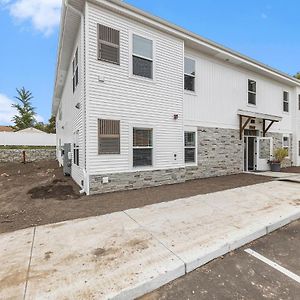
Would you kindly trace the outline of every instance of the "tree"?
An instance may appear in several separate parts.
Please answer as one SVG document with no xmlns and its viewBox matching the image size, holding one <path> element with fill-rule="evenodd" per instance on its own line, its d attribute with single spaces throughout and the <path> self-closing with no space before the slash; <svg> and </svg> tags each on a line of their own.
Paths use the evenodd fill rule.
<svg viewBox="0 0 300 300">
<path fill-rule="evenodd" d="M 56 120 L 55 116 L 51 116 L 48 122 L 48 124 L 46 124 L 45 129 L 46 132 L 49 133 L 56 133 Z"/>
<path fill-rule="evenodd" d="M 31 101 L 33 97 L 31 92 L 22 87 L 21 89 L 16 89 L 18 96 L 14 97 L 20 102 L 18 103 L 12 104 L 12 107 L 16 108 L 17 112 L 17 114 L 13 117 L 12 121 L 14 122 L 14 127 L 13 125 L 14 130 L 19 130 L 34 126 L 36 122 L 35 117 L 36 113 L 35 112 L 35 108 L 32 106 Z"/>
<path fill-rule="evenodd" d="M 298 72 L 294 77 L 300 80 L 300 72 Z"/>
</svg>

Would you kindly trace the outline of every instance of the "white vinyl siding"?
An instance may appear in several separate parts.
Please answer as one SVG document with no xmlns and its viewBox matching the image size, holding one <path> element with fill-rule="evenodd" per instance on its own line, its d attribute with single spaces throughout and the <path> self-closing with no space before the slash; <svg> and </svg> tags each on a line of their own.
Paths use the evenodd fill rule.
<svg viewBox="0 0 300 300">
<path fill-rule="evenodd" d="M 183 91 L 183 42 L 162 32 L 157 31 L 138 23 L 120 16 L 87 2 L 87 33 L 88 39 L 87 52 L 87 63 L 88 67 L 87 80 L 87 146 L 87 162 L 88 173 L 92 175 L 97 174 L 136 171 L 133 165 L 133 128 L 153 128 L 153 169 L 163 169 L 184 167 L 183 142 Z M 133 33 L 153 41 L 154 55 L 154 74 L 155 80 L 139 80 L 144 78 L 137 76 L 132 76 L 131 68 L 132 40 Z M 100 64 L 97 58 L 97 25 L 100 19 L 103 25 L 117 29 L 120 33 L 120 65 L 108 64 Z M 109 156 L 105 155 L 98 155 L 98 119 L 109 119 L 120 120 L 120 155 Z M 174 121 L 174 114 L 179 114 L 179 119 Z M 103 76 L 104 82 L 99 82 L 99 76 Z"/>
</svg>

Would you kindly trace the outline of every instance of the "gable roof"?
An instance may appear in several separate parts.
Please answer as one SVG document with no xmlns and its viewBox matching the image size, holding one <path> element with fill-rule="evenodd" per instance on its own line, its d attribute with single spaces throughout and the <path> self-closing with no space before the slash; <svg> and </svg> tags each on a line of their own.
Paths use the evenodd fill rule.
<svg viewBox="0 0 300 300">
<path fill-rule="evenodd" d="M 300 86 L 300 80 L 274 68 L 212 41 L 201 36 L 169 22 L 163 19 L 150 14 L 120 0 L 88 0 L 99 6 L 126 17 L 165 32 L 178 38 L 183 40 L 185 44 L 190 47 L 222 60 L 268 77 L 291 86 Z M 74 46 L 70 41 L 74 42 L 74 37 L 78 29 L 80 22 L 80 15 L 83 11 L 86 0 L 67 0 L 63 2 L 62 10 L 60 36 L 58 52 L 57 66 L 55 83 L 53 100 L 52 113 L 56 114 L 63 88 L 68 66 L 62 64 L 69 63 L 71 52 Z M 69 35 L 73 35 L 67 39 L 65 34 L 66 28 Z"/>
</svg>

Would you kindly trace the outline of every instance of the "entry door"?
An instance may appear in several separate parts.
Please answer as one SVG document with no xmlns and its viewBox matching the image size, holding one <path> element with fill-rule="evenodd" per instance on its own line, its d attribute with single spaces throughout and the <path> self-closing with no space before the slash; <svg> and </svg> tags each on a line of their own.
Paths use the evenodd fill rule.
<svg viewBox="0 0 300 300">
<path fill-rule="evenodd" d="M 270 166 L 268 163 L 269 160 L 272 159 L 273 151 L 273 139 L 270 137 L 257 137 L 257 170 L 260 171 L 265 171 L 270 170 Z"/>
</svg>

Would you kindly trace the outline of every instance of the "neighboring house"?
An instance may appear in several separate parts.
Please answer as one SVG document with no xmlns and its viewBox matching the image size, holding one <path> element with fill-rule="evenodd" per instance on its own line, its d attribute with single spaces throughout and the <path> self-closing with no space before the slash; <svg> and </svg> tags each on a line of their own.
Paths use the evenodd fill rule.
<svg viewBox="0 0 300 300">
<path fill-rule="evenodd" d="M 48 134 L 45 132 L 40 130 L 33 127 L 28 127 L 30 128 L 27 128 L 17 131 L 19 133 L 33 133 L 44 134 Z"/>
<path fill-rule="evenodd" d="M 300 81 L 252 59 L 146 13 L 120 1 L 95 0 L 91 1 L 70 0 L 63 2 L 58 58 L 53 103 L 53 113 L 57 118 L 57 131 L 58 161 L 63 164 L 61 148 L 68 143 L 72 145 L 72 164 L 71 175 L 87 194 L 145 187 L 186 181 L 191 179 L 240 173 L 246 170 L 266 170 L 274 149 L 285 146 L 290 152 L 286 165 L 300 165 Z"/>
<path fill-rule="evenodd" d="M 13 132 L 13 129 L 9 126 L 1 126 L 0 124 L 0 132 Z"/>
</svg>

